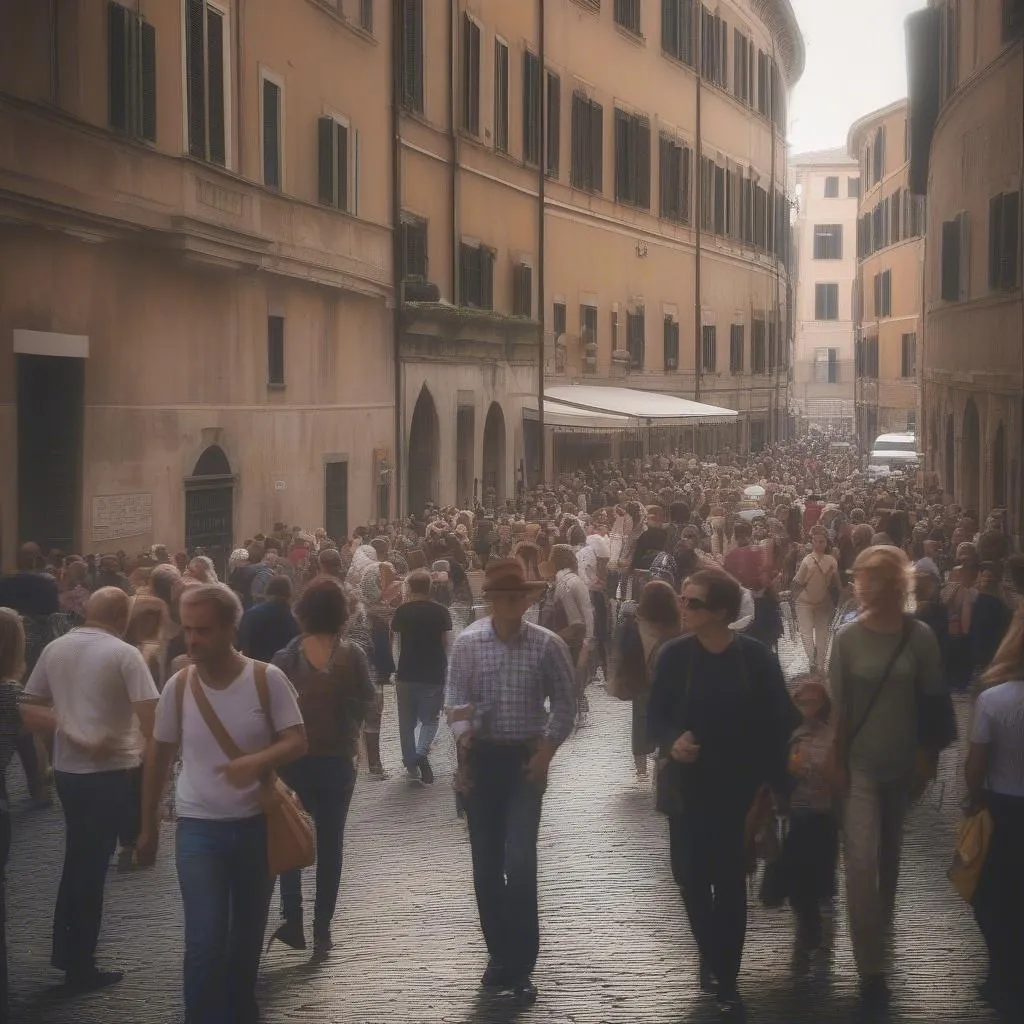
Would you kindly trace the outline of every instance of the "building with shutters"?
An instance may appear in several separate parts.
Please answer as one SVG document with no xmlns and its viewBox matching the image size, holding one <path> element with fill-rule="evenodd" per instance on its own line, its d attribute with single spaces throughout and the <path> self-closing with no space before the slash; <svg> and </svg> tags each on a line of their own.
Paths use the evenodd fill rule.
<svg viewBox="0 0 1024 1024">
<path fill-rule="evenodd" d="M 856 233 L 862 169 L 842 148 L 799 154 L 790 158 L 790 182 L 797 202 L 794 226 L 795 303 L 795 333 L 791 401 L 801 432 L 812 427 L 853 432 L 854 425 L 854 286 L 857 274 L 857 254 L 853 243 Z"/>
<path fill-rule="evenodd" d="M 934 3 L 909 17 L 907 27 L 910 124 L 910 190 L 927 198 L 924 273 L 924 343 L 919 352 L 922 388 L 919 433 L 930 467 L 956 502 L 985 516 L 993 508 L 1006 508 L 1011 531 L 1019 535 L 1022 528 L 1022 438 L 1024 430 L 1024 298 L 1021 287 L 1021 192 L 1024 163 L 1024 2 L 1020 0 L 962 0 Z"/>
<path fill-rule="evenodd" d="M 17 0 L 5 5 L 0 40 L 0 390 L 0 533 L 4 563 L 10 566 L 17 542 L 30 539 L 68 551 L 136 551 L 152 542 L 219 553 L 279 521 L 344 537 L 352 526 L 389 512 L 394 436 L 393 284 L 391 233 L 389 3 L 348 0 L 318 4 L 287 0 L 144 0 L 128 3 Z"/>
<path fill-rule="evenodd" d="M 918 372 L 919 342 L 922 336 L 925 200 L 909 191 L 909 127 L 907 101 L 902 99 L 855 122 L 848 134 L 848 155 L 859 161 L 862 186 L 856 225 L 857 280 L 854 294 L 857 433 L 863 445 L 870 445 L 879 433 L 917 430 L 919 397 Z"/>
</svg>

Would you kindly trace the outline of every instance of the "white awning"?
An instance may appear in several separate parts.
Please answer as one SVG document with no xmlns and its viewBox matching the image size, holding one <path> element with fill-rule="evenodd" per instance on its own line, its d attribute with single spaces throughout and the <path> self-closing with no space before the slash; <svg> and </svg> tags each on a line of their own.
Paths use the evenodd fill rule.
<svg viewBox="0 0 1024 1024">
<path fill-rule="evenodd" d="M 553 428 L 557 432 L 615 432 L 633 429 L 636 425 L 626 416 L 585 409 L 552 401 L 545 397 L 544 406 L 545 427 Z M 528 404 L 524 409 L 524 416 L 528 419 L 536 421 L 538 417 L 535 399 L 531 408 Z"/>
<path fill-rule="evenodd" d="M 628 417 L 643 424 L 649 421 L 656 421 L 661 425 L 726 422 L 738 418 L 737 411 L 697 402 L 662 393 L 621 387 L 589 385 L 556 385 L 545 390 L 545 411 L 549 400 L 563 405 L 596 412 Z"/>
</svg>

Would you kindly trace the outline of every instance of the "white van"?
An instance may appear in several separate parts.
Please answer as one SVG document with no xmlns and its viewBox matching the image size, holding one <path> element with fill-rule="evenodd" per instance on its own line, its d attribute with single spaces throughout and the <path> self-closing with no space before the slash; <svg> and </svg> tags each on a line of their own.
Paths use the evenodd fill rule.
<svg viewBox="0 0 1024 1024">
<path fill-rule="evenodd" d="M 868 458 L 868 475 L 871 480 L 887 476 L 895 469 L 907 472 L 915 470 L 920 461 L 917 450 L 916 435 L 912 433 L 888 433 L 879 435 L 873 443 Z"/>
</svg>

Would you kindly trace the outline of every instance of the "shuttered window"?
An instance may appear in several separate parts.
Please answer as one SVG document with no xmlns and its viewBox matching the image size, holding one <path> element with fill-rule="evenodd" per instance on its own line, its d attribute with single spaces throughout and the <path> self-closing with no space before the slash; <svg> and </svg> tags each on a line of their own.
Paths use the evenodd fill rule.
<svg viewBox="0 0 1024 1024">
<path fill-rule="evenodd" d="M 759 50 L 757 56 L 757 110 L 765 118 L 771 117 L 771 63 L 769 55 Z"/>
<path fill-rule="evenodd" d="M 567 308 L 565 302 L 555 302 L 552 307 L 553 313 L 553 334 L 556 339 L 566 333 L 567 327 Z"/>
<path fill-rule="evenodd" d="M 916 333 L 902 334 L 901 341 L 901 376 L 904 378 L 911 378 L 916 376 Z"/>
<path fill-rule="evenodd" d="M 400 77 L 402 106 L 411 111 L 422 113 L 424 109 L 423 65 L 423 0 L 401 0 L 401 62 Z"/>
<path fill-rule="evenodd" d="M 320 202 L 346 211 L 350 210 L 350 130 L 348 126 L 330 117 L 320 117 L 318 121 L 318 197 Z"/>
<path fill-rule="evenodd" d="M 826 176 L 824 184 L 824 198 L 839 198 L 839 176 Z"/>
<path fill-rule="evenodd" d="M 641 307 L 632 312 L 627 312 L 627 348 L 629 355 L 629 364 L 631 370 L 643 370 L 645 361 L 645 309 Z"/>
<path fill-rule="evenodd" d="M 664 322 L 664 371 L 677 371 L 679 364 L 679 348 L 680 324 L 671 316 L 666 315 Z"/>
<path fill-rule="evenodd" d="M 727 176 L 725 168 L 715 165 L 714 170 L 714 229 L 716 234 L 726 235 L 727 216 L 726 185 Z"/>
<path fill-rule="evenodd" d="M 571 130 L 572 134 L 571 181 L 573 187 L 595 192 L 602 192 L 603 182 L 602 168 L 603 158 L 603 107 L 580 92 L 573 93 Z"/>
<path fill-rule="evenodd" d="M 226 35 L 223 15 L 203 0 L 186 0 L 186 88 L 188 109 L 189 152 L 192 156 L 222 165 L 226 163 L 226 142 L 225 85 L 224 74 Z"/>
<path fill-rule="evenodd" d="M 663 53 L 694 67 L 694 41 L 695 37 L 694 24 L 694 0 L 661 0 L 662 26 L 661 32 Z"/>
<path fill-rule="evenodd" d="M 847 177 L 847 194 L 848 198 L 860 198 L 861 192 L 861 182 L 859 177 Z"/>
<path fill-rule="evenodd" d="M 702 329 L 701 364 L 702 372 L 717 372 L 717 331 L 715 325 L 705 325 Z"/>
<path fill-rule="evenodd" d="M 837 260 L 842 259 L 843 251 L 843 227 L 840 223 L 830 225 L 814 225 L 813 258 L 817 260 Z"/>
<path fill-rule="evenodd" d="M 532 315 L 532 268 L 525 264 L 513 265 L 512 298 L 512 315 L 530 318 Z"/>
<path fill-rule="evenodd" d="M 734 374 L 743 372 L 745 358 L 745 324 L 731 324 L 730 329 L 730 372 Z"/>
<path fill-rule="evenodd" d="M 284 317 L 271 315 L 267 322 L 268 384 L 272 386 L 281 386 L 285 384 Z"/>
<path fill-rule="evenodd" d="M 596 306 L 586 305 L 580 305 L 580 333 L 581 341 L 584 345 L 597 344 L 598 338 L 598 312 Z"/>
<path fill-rule="evenodd" d="M 821 321 L 832 320 L 838 320 L 839 316 L 838 307 L 838 283 L 817 283 L 815 287 L 815 320 Z"/>
<path fill-rule="evenodd" d="M 560 170 L 560 119 L 561 105 L 559 76 L 549 71 L 546 76 L 547 84 L 547 95 L 546 99 L 547 107 L 545 169 L 547 175 L 558 178 Z"/>
<path fill-rule="evenodd" d="M 707 8 L 701 7 L 701 75 L 709 82 L 722 88 L 728 88 L 728 26 L 717 14 L 712 14 Z"/>
<path fill-rule="evenodd" d="M 651 146 L 650 123 L 647 117 L 615 109 L 615 147 L 616 199 L 646 209 L 650 208 L 650 152 Z"/>
<path fill-rule="evenodd" d="M 752 43 L 743 33 L 736 29 L 734 35 L 733 93 L 740 101 L 749 106 L 752 102 L 753 96 L 753 58 L 754 48 Z"/>
<path fill-rule="evenodd" d="M 372 34 L 374 21 L 373 16 L 373 4 L 374 0 L 360 0 L 359 7 L 359 23 L 361 29 Z"/>
<path fill-rule="evenodd" d="M 714 191 L 716 166 L 713 159 L 705 157 L 701 161 L 700 200 L 700 217 L 702 230 L 714 232 Z"/>
<path fill-rule="evenodd" d="M 489 310 L 493 308 L 493 284 L 494 250 L 484 245 L 469 245 L 463 242 L 460 247 L 460 301 L 462 306 L 472 307 Z"/>
<path fill-rule="evenodd" d="M 541 89 L 542 85 L 541 66 L 539 57 L 528 50 L 524 52 L 523 69 L 523 161 L 532 165 L 539 165 L 541 158 L 542 130 L 542 102 Z"/>
<path fill-rule="evenodd" d="M 1002 39 L 1005 44 L 1021 38 L 1024 34 L 1024 0 L 1002 0 Z"/>
<path fill-rule="evenodd" d="M 1019 221 L 1020 215 L 1020 192 L 1009 192 L 993 197 L 990 201 L 989 234 L 989 288 L 994 291 L 1013 291 L 1019 287 L 1020 247 Z"/>
<path fill-rule="evenodd" d="M 764 374 L 766 367 L 766 343 L 765 320 L 756 318 L 753 322 L 752 337 L 752 372 L 756 374 Z"/>
<path fill-rule="evenodd" d="M 941 297 L 944 301 L 959 302 L 964 298 L 965 278 L 963 263 L 963 256 L 965 244 L 965 218 L 960 214 L 952 220 L 944 222 L 942 226 L 941 277 Z"/>
<path fill-rule="evenodd" d="M 108 6 L 108 107 L 110 126 L 136 138 L 156 142 L 156 59 L 155 28 L 139 15 L 119 4 L 111 2 Z"/>
<path fill-rule="evenodd" d="M 874 297 L 874 309 L 876 318 L 892 316 L 891 277 L 891 271 L 887 270 L 874 275 L 873 283 Z"/>
<path fill-rule="evenodd" d="M 617 24 L 634 34 L 639 35 L 641 31 L 640 12 L 641 0 L 614 0 L 614 19 Z"/>
<path fill-rule="evenodd" d="M 465 14 L 463 18 L 462 47 L 462 128 L 475 136 L 480 134 L 480 61 L 481 29 L 471 17 Z"/>
<path fill-rule="evenodd" d="M 427 221 L 421 218 L 404 216 L 401 224 L 402 268 L 404 280 L 414 279 L 427 280 L 428 274 Z"/>
<path fill-rule="evenodd" d="M 262 80 L 262 147 L 263 183 L 270 188 L 280 189 L 282 185 L 282 170 L 281 123 L 282 115 L 280 86 L 265 76 Z"/>
<path fill-rule="evenodd" d="M 692 154 L 689 147 L 668 136 L 663 135 L 659 136 L 659 211 L 661 217 L 678 222 L 690 223 L 690 183 Z"/>
<path fill-rule="evenodd" d="M 493 135 L 495 148 L 502 152 L 508 152 L 509 140 L 509 51 L 506 43 L 496 39 L 494 50 L 494 82 L 493 86 L 494 102 L 494 122 Z"/>
</svg>

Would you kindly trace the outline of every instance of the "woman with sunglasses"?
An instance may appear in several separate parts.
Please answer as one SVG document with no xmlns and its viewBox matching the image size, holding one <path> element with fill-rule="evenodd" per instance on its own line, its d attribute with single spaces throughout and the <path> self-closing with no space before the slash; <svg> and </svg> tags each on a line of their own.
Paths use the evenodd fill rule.
<svg viewBox="0 0 1024 1024">
<path fill-rule="evenodd" d="M 767 781 L 778 793 L 787 790 L 788 739 L 800 720 L 789 698 L 777 658 L 760 643 L 729 628 L 740 613 L 742 595 L 739 582 L 720 569 L 694 572 L 685 582 L 681 599 L 684 636 L 665 645 L 655 667 L 648 704 L 648 732 L 664 763 L 659 772 L 660 807 L 668 813 L 671 862 L 700 956 L 700 983 L 703 990 L 716 993 L 722 1020 L 742 1020 L 744 1011 L 737 987 L 746 925 L 746 861 L 744 827 L 746 815 L 760 787 Z"/>
</svg>

